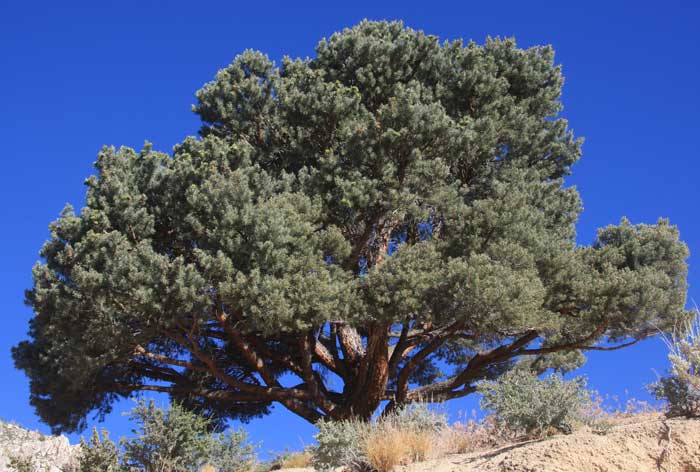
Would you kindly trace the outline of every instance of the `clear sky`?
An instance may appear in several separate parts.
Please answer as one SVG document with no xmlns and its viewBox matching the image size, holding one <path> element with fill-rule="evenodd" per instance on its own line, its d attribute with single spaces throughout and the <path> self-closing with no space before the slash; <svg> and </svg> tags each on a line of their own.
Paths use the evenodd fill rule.
<svg viewBox="0 0 700 472">
<path fill-rule="evenodd" d="M 195 91 L 245 48 L 260 49 L 275 58 L 312 55 L 318 40 L 364 19 L 401 19 L 409 26 L 446 39 L 464 38 L 482 42 L 487 35 L 515 36 L 520 47 L 552 43 L 566 76 L 563 99 L 564 112 L 577 136 L 585 136 L 584 154 L 568 182 L 579 187 L 585 208 L 578 226 L 579 243 L 590 244 L 598 227 L 617 222 L 624 214 L 634 222 L 655 222 L 659 216 L 670 217 L 691 249 L 689 297 L 700 300 L 700 223 L 697 217 L 700 193 L 696 181 L 700 173 L 700 3 L 692 0 L 655 2 L 589 1 L 572 2 L 474 1 L 378 1 L 325 2 L 257 1 L 155 2 L 140 0 L 74 2 L 1 0 L 0 7 L 0 208 L 2 263 L 0 267 L 0 417 L 48 432 L 35 416 L 28 402 L 28 381 L 13 367 L 9 348 L 25 337 L 30 310 L 23 305 L 23 290 L 31 286 L 31 268 L 48 233 L 47 227 L 68 201 L 79 208 L 84 200 L 83 180 L 92 173 L 92 164 L 102 144 L 141 146 L 146 139 L 165 152 L 199 127 L 198 120 L 190 111 Z M 666 368 L 665 348 L 660 340 L 652 339 L 627 350 L 595 354 L 580 372 L 588 376 L 590 385 L 605 394 L 648 398 L 642 388 Z M 315 429 L 278 408 L 273 415 L 247 426 L 253 439 L 264 440 L 263 452 L 308 444 Z M 118 404 L 106 424 L 114 438 L 128 433 L 128 424 L 119 414 L 131 405 Z M 451 402 L 449 412 L 468 411 L 476 405 L 470 399 Z"/>
</svg>

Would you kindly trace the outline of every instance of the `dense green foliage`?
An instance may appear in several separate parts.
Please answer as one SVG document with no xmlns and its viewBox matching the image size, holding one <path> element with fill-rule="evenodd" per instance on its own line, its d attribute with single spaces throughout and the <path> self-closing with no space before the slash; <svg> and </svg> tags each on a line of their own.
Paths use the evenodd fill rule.
<svg viewBox="0 0 700 472">
<path fill-rule="evenodd" d="M 81 451 L 78 468 L 79 472 L 189 472 L 194 471 L 207 464 L 220 471 L 233 472 L 250 470 L 255 462 L 254 447 L 245 443 L 246 435 L 241 430 L 218 434 L 210 432 L 211 421 L 186 410 L 176 404 L 172 404 L 166 412 L 151 402 L 141 400 L 129 413 L 130 418 L 136 422 L 138 427 L 134 432 L 136 437 L 121 440 L 121 452 L 104 430 L 101 439 L 95 429 L 89 442 L 81 441 Z"/>
<path fill-rule="evenodd" d="M 580 377 L 570 380 L 565 380 L 558 374 L 552 374 L 542 379 L 538 378 L 535 372 L 525 368 L 515 368 L 504 374 L 496 381 L 486 381 L 479 384 L 478 389 L 482 396 L 480 404 L 482 409 L 492 412 L 498 421 L 510 430 L 522 434 L 539 437 L 556 432 L 571 432 L 575 425 L 583 423 L 585 410 L 591 406 L 591 395 L 585 388 L 585 380 Z"/>
<path fill-rule="evenodd" d="M 103 148 L 95 164 L 97 174 L 87 179 L 87 205 L 77 214 L 69 206 L 50 227 L 51 237 L 42 250 L 27 301 L 34 311 L 28 339 L 13 350 L 16 365 L 31 378 L 32 403 L 42 418 L 58 431 L 80 428 L 88 411 L 108 412 L 114 399 L 141 390 L 166 392 L 186 407 L 222 419 L 261 416 L 275 401 L 310 421 L 370 416 L 384 399 L 392 408 L 415 401 L 451 399 L 473 393 L 477 381 L 501 375 L 522 355 L 542 368 L 573 368 L 583 362 L 585 350 L 622 347 L 685 318 L 687 250 L 674 227 L 662 219 L 656 225 L 622 223 L 601 229 L 592 246 L 576 246 L 575 226 L 581 205 L 576 189 L 563 184 L 582 147 L 559 115 L 563 78 L 551 47 L 518 48 L 513 40 L 488 39 L 484 45 L 444 42 L 398 23 L 364 22 L 320 42 L 312 59 L 284 59 L 279 67 L 261 52 L 245 51 L 198 92 L 194 111 L 204 120 L 199 138 L 186 138 L 170 155 L 150 149 Z"/>
</svg>

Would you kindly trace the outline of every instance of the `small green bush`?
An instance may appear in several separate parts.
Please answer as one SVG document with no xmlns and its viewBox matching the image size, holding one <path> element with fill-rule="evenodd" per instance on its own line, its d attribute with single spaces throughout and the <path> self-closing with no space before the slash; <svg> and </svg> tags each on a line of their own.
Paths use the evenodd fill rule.
<svg viewBox="0 0 700 472">
<path fill-rule="evenodd" d="M 658 382 L 650 386 L 650 391 L 657 399 L 666 401 L 668 406 L 667 416 L 700 417 L 700 312 L 696 308 L 695 317 L 690 319 L 683 328 L 680 335 L 675 334 L 670 338 L 666 338 L 666 342 L 669 349 L 669 359 L 671 363 L 671 368 L 668 376 L 660 378 Z"/>
<path fill-rule="evenodd" d="M 94 428 L 92 436 L 88 442 L 81 438 L 78 460 L 77 472 L 121 472 L 122 470 L 119 464 L 119 457 L 117 445 L 109 439 L 109 434 L 106 430 L 102 429 L 102 440 L 96 427 Z"/>
<path fill-rule="evenodd" d="M 670 417 L 675 417 L 682 416 L 691 418 L 700 416 L 700 393 L 679 376 L 672 374 L 668 376 L 660 378 L 658 382 L 650 386 L 650 392 L 659 400 L 665 400 L 668 408 L 666 415 Z"/>
<path fill-rule="evenodd" d="M 543 437 L 556 431 L 563 432 L 571 432 L 576 425 L 584 421 L 584 411 L 590 403 L 590 394 L 585 388 L 585 380 L 582 376 L 566 382 L 559 374 L 552 374 L 542 380 L 532 371 L 518 367 L 502 375 L 498 381 L 484 381 L 477 388 L 482 395 L 481 407 L 492 412 L 498 421 L 514 432 L 532 437 Z"/>
<path fill-rule="evenodd" d="M 256 472 L 262 472 L 293 468 L 303 468 L 312 467 L 315 455 L 315 447 L 307 447 L 300 451 L 292 451 L 288 449 L 278 453 L 270 452 L 275 456 L 260 467 Z"/>
<path fill-rule="evenodd" d="M 124 462 L 127 467 L 139 470 L 153 471 L 165 469 L 174 472 L 196 470 L 205 463 L 211 444 L 211 439 L 208 433 L 209 420 L 186 410 L 177 404 L 172 404 L 166 412 L 151 401 L 141 400 L 127 415 L 131 420 L 136 422 L 138 427 L 131 431 L 137 436 L 122 440 L 122 447 L 124 451 Z"/>
<path fill-rule="evenodd" d="M 246 471 L 251 470 L 255 462 L 255 448 L 246 442 L 246 434 L 241 430 L 217 434 L 210 432 L 211 420 L 189 411 L 174 402 L 166 411 L 155 405 L 153 401 L 141 400 L 127 415 L 137 423 L 137 428 L 133 430 L 135 437 L 120 440 L 122 454 L 104 431 L 102 441 L 95 429 L 90 442 L 81 441 L 81 452 L 79 459 L 78 472 L 185 472 L 196 471 L 205 464 L 220 471 L 231 472 Z"/>
<path fill-rule="evenodd" d="M 252 470 L 256 462 L 255 446 L 247 443 L 247 435 L 242 429 L 234 430 L 229 429 L 227 432 L 210 436 L 210 445 L 207 454 L 207 462 L 217 470 L 224 472 L 230 472 L 247 471 Z"/>
</svg>

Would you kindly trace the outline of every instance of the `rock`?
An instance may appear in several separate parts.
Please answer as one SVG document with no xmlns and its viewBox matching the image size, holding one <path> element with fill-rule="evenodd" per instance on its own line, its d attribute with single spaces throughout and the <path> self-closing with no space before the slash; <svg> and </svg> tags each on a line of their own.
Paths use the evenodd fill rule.
<svg viewBox="0 0 700 472">
<path fill-rule="evenodd" d="M 9 465 L 14 461 L 30 466 L 26 470 L 46 472 L 71 472 L 75 470 L 76 458 L 79 446 L 72 446 L 65 436 L 47 436 L 34 431 L 30 431 L 10 423 L 0 422 L 0 472 L 9 472 L 17 470 Z"/>
</svg>

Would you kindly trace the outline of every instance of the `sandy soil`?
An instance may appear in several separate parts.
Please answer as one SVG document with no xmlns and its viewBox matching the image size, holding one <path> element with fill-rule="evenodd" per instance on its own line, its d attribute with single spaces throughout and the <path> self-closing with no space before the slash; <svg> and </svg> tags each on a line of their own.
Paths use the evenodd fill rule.
<svg viewBox="0 0 700 472">
<path fill-rule="evenodd" d="M 700 472 L 700 420 L 673 419 L 667 420 L 659 414 L 647 414 L 616 421 L 616 425 L 604 434 L 597 434 L 590 431 L 578 431 L 573 434 L 553 437 L 545 440 L 524 442 L 488 451 L 468 454 L 447 456 L 442 458 L 395 468 L 393 472 Z M 282 472 L 312 472 L 312 469 L 286 469 Z"/>
<path fill-rule="evenodd" d="M 588 431 L 580 431 L 573 434 L 508 446 L 488 452 L 452 456 L 403 467 L 396 469 L 406 472 L 576 472 L 628 471 L 641 472 L 700 472 L 700 420 L 665 419 L 658 415 L 653 415 L 639 418 L 616 426 L 605 434 L 598 434 Z"/>
</svg>

